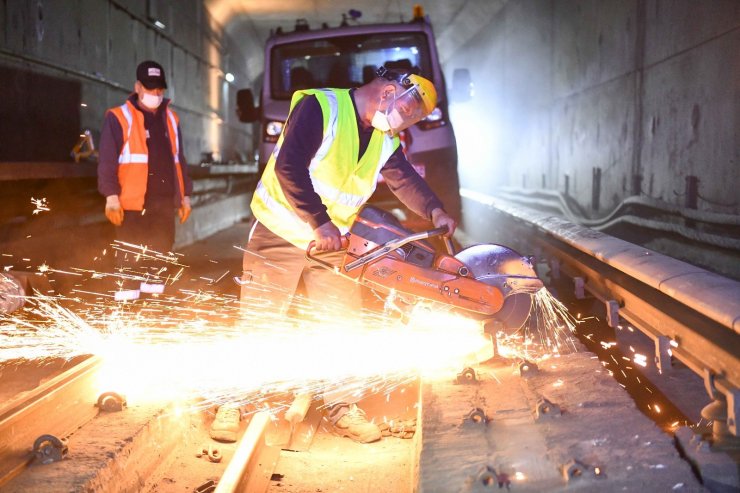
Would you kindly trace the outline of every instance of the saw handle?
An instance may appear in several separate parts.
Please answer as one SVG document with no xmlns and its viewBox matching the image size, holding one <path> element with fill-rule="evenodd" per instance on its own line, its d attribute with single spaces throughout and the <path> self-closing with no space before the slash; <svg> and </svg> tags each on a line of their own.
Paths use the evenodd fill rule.
<svg viewBox="0 0 740 493">
<path fill-rule="evenodd" d="M 329 270 L 335 271 L 339 271 L 340 266 L 332 264 L 326 261 L 311 253 L 315 248 L 315 241 L 311 240 L 308 245 L 306 251 L 306 259 L 315 262 L 321 266 Z M 346 250 L 349 245 L 349 232 L 345 235 L 341 236 L 341 249 L 336 251 Z M 333 253 L 330 251 L 325 251 L 321 253 Z"/>
<path fill-rule="evenodd" d="M 428 231 L 428 237 L 438 236 L 442 235 L 442 241 L 443 241 L 448 254 L 451 256 L 455 256 L 455 248 L 451 238 L 444 236 L 448 231 L 448 226 L 441 226 L 443 227 L 433 229 Z"/>
<path fill-rule="evenodd" d="M 455 249 L 454 245 L 451 239 L 447 237 L 443 237 L 443 241 L 445 245 L 447 251 L 450 256 L 454 256 L 456 252 Z"/>
</svg>

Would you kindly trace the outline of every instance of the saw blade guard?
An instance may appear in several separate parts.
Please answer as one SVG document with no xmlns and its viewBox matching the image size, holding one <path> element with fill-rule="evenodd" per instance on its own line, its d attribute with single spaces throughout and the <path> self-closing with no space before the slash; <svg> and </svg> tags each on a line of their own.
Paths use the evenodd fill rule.
<svg viewBox="0 0 740 493">
<path fill-rule="evenodd" d="M 466 265 L 475 279 L 489 285 L 497 287 L 504 294 L 504 303 L 500 311 L 494 315 L 494 319 L 504 323 L 507 328 L 518 329 L 526 322 L 532 307 L 532 295 L 545 286 L 537 276 L 530 259 L 505 246 L 492 244 L 482 244 L 469 247 L 457 253 L 455 257 Z"/>
</svg>

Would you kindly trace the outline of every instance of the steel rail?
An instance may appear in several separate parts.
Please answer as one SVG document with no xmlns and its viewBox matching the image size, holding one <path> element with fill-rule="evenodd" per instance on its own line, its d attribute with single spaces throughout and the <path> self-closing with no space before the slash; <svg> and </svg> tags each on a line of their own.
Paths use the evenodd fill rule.
<svg viewBox="0 0 740 493">
<path fill-rule="evenodd" d="M 67 436 L 97 415 L 99 409 L 95 407 L 94 377 L 101 363 L 100 359 L 91 357 L 26 394 L 21 395 L 11 400 L 0 408 L 0 486 L 5 484 L 20 473 L 33 460 L 34 455 L 31 450 L 35 440 L 42 435 L 52 435 L 60 439 Z"/>
<path fill-rule="evenodd" d="M 464 197 L 491 208 L 513 220 L 519 230 L 510 237 L 524 236 L 551 258 L 554 275 L 560 270 L 575 280 L 576 297 L 583 297 L 585 290 L 605 304 L 610 325 L 615 326 L 622 317 L 654 340 L 656 349 L 656 364 L 661 371 L 670 371 L 670 355 L 681 361 L 704 379 L 710 396 L 715 399 L 722 397 L 726 400 L 729 431 L 736 436 L 740 435 L 740 316 L 740 283 L 666 256 L 551 215 L 513 205 L 490 196 L 467 190 L 460 190 Z"/>
<path fill-rule="evenodd" d="M 274 470 L 280 454 L 280 448 L 267 444 L 266 435 L 272 420 L 270 413 L 262 411 L 254 414 L 232 458 L 217 485 L 214 493 L 261 493 L 267 491 Z"/>
</svg>

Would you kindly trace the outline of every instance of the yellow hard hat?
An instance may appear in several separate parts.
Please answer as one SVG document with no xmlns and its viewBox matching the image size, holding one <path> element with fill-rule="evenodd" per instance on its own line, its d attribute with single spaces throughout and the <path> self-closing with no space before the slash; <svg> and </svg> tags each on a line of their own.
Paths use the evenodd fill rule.
<svg viewBox="0 0 740 493">
<path fill-rule="evenodd" d="M 437 102 L 437 95 L 435 87 L 431 81 L 418 75 L 412 74 L 406 77 L 411 84 L 415 85 L 424 108 L 425 112 L 425 116 L 432 112 L 436 106 Z"/>
</svg>

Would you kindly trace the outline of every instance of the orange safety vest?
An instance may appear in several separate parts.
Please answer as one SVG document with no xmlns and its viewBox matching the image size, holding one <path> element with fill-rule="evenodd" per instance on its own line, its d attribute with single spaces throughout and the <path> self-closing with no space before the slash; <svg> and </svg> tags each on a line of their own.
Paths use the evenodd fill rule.
<svg viewBox="0 0 740 493">
<path fill-rule="evenodd" d="M 120 202 L 123 209 L 140 211 L 144 208 L 148 171 L 148 151 L 143 114 L 128 99 L 125 104 L 108 110 L 115 115 L 119 122 L 123 131 L 123 145 L 119 156 L 118 177 L 121 188 Z M 169 138 L 175 165 L 180 198 L 182 201 L 185 191 L 182 169 L 179 159 L 179 138 L 178 133 L 179 119 L 175 112 L 166 107 Z"/>
</svg>

